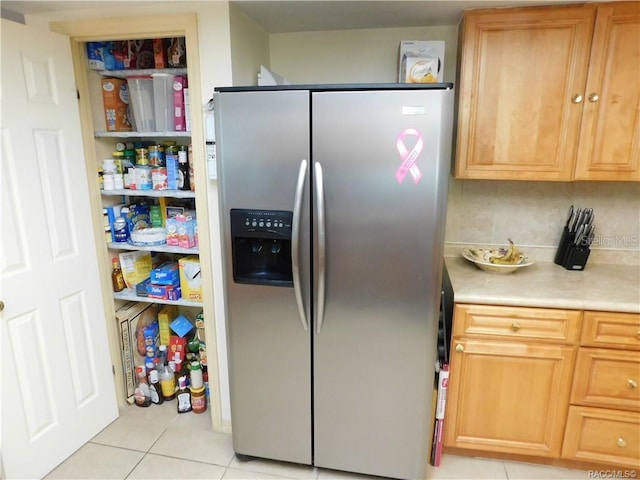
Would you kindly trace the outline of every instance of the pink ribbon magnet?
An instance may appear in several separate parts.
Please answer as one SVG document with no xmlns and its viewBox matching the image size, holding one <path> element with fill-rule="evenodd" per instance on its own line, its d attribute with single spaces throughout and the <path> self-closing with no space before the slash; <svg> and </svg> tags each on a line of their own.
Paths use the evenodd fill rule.
<svg viewBox="0 0 640 480">
<path fill-rule="evenodd" d="M 419 182 L 422 176 L 420 170 L 416 164 L 416 160 L 423 148 L 424 143 L 422 134 L 414 129 L 409 128 L 404 130 L 398 135 L 396 143 L 397 150 L 402 160 L 402 163 L 396 172 L 395 176 L 399 184 L 402 184 L 407 173 L 410 173 L 416 185 Z M 417 141 L 410 152 L 405 145 L 404 140 L 406 136 L 412 136 L 417 137 Z"/>
</svg>

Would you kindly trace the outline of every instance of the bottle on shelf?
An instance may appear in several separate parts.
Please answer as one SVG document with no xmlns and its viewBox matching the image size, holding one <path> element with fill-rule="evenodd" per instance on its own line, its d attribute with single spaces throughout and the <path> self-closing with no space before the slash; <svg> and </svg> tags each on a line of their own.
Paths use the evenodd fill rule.
<svg viewBox="0 0 640 480">
<path fill-rule="evenodd" d="M 159 381 L 159 374 L 157 370 L 154 369 L 149 372 L 149 381 L 150 395 L 152 403 L 157 404 L 162 404 L 164 401 L 164 396 Z"/>
<path fill-rule="evenodd" d="M 190 190 L 189 168 L 188 161 L 188 156 L 187 147 L 181 145 L 178 149 L 178 165 L 179 169 L 178 174 L 178 190 Z"/>
<path fill-rule="evenodd" d="M 113 266 L 112 275 L 112 284 L 114 292 L 119 292 L 123 290 L 126 286 L 124 280 L 123 275 L 118 258 L 114 257 L 112 260 L 112 268 Z"/>
<path fill-rule="evenodd" d="M 197 414 L 205 412 L 207 407 L 207 400 L 206 396 L 205 387 L 203 386 L 197 389 L 192 387 L 190 389 L 191 395 L 191 399 L 192 411 Z"/>
<path fill-rule="evenodd" d="M 175 379 L 174 374 L 166 363 L 160 376 L 160 384 L 163 396 L 166 401 L 172 401 L 175 397 Z"/>
<path fill-rule="evenodd" d="M 177 395 L 177 413 L 184 413 L 188 412 L 192 410 L 191 399 L 191 393 L 187 386 L 187 377 L 182 375 L 179 379 L 179 389 Z"/>
<path fill-rule="evenodd" d="M 142 407 L 148 407 L 151 403 L 151 392 L 149 386 L 147 382 L 146 373 L 146 366 L 136 366 L 136 373 L 138 378 L 138 382 L 137 386 L 134 391 L 134 400 L 136 405 Z"/>
<path fill-rule="evenodd" d="M 204 386 L 203 372 L 199 361 L 192 361 L 190 369 L 190 387 L 193 389 L 198 389 Z"/>
<path fill-rule="evenodd" d="M 115 242 L 120 243 L 126 243 L 129 238 L 129 234 L 128 223 L 126 219 L 130 210 L 126 207 L 123 207 L 120 212 L 120 216 L 115 220 L 113 225 L 114 231 L 114 236 Z"/>
</svg>

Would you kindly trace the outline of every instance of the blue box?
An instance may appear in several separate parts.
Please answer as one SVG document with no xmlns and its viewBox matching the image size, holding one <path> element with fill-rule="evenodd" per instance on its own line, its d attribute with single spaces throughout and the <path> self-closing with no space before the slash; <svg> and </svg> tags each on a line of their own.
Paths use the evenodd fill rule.
<svg viewBox="0 0 640 480">
<path fill-rule="evenodd" d="M 154 298 L 168 300 L 177 300 L 181 298 L 181 290 L 179 285 L 161 285 L 150 283 L 147 286 L 147 296 L 150 298 Z"/>
<path fill-rule="evenodd" d="M 168 285 L 179 286 L 179 267 L 177 262 L 165 262 L 156 268 L 151 270 L 150 279 L 152 284 L 161 285 Z"/>
</svg>

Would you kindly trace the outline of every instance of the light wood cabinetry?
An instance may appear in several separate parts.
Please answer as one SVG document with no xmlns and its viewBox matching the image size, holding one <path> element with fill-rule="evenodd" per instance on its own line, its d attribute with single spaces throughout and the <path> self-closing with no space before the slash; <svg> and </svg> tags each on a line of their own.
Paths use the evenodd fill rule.
<svg viewBox="0 0 640 480">
<path fill-rule="evenodd" d="M 586 86 L 584 93 L 582 119 L 575 172 L 575 180 L 640 180 L 640 63 L 640 1 L 598 5 Z"/>
<path fill-rule="evenodd" d="M 617 2 L 613 3 L 467 11 L 462 24 L 458 84 L 458 118 L 455 174 L 457 178 L 568 181 L 574 179 L 603 180 L 640 180 L 640 118 L 637 114 L 640 96 L 640 2 Z"/>
<path fill-rule="evenodd" d="M 445 446 L 450 447 L 556 458 L 560 455 L 568 406 L 581 312 L 566 310 L 462 305 L 455 306 L 449 388 L 445 428 Z"/>
<path fill-rule="evenodd" d="M 597 462 L 640 468 L 640 315 L 597 312 L 585 312 L 580 345 L 573 382 L 570 407 L 561 457 L 568 459 Z"/>
</svg>

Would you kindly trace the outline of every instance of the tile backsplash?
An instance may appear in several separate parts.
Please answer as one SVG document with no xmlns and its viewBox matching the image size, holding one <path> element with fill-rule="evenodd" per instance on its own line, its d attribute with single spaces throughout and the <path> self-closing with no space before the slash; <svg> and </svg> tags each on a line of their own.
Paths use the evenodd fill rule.
<svg viewBox="0 0 640 480">
<path fill-rule="evenodd" d="M 590 261 L 605 263 L 631 263 L 640 265 L 640 184 L 620 182 L 535 182 L 456 180 L 451 178 L 449 188 L 449 196 L 445 239 L 449 255 L 466 245 L 507 245 L 507 238 L 511 238 L 517 245 L 524 247 L 539 261 L 552 261 L 570 205 L 594 209 L 596 229 Z"/>
</svg>

